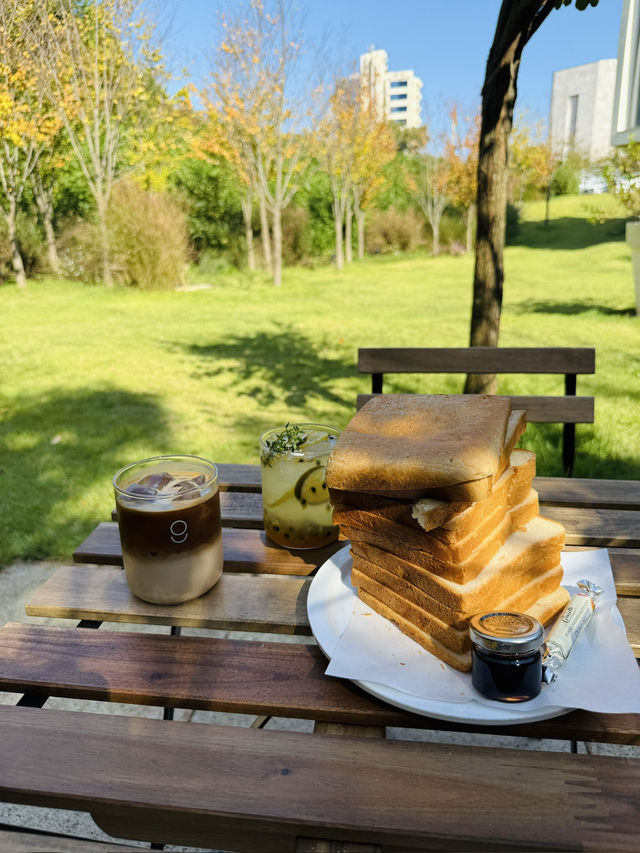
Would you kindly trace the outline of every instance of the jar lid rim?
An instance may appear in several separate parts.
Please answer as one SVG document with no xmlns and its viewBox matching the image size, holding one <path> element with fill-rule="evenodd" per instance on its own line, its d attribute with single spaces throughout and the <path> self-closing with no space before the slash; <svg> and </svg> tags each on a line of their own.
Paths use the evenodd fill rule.
<svg viewBox="0 0 640 853">
<path fill-rule="evenodd" d="M 473 643 L 481 648 L 504 654 L 513 653 L 521 653 L 533 651 L 540 647 L 544 638 L 544 629 L 541 623 L 534 617 L 528 614 L 515 611 L 503 611 L 497 610 L 486 613 L 477 614 L 470 619 L 469 626 L 470 638 Z"/>
</svg>

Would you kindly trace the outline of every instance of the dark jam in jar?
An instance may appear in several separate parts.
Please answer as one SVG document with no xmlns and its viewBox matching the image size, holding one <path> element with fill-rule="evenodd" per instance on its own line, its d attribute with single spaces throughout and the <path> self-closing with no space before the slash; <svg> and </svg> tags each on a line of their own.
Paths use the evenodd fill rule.
<svg viewBox="0 0 640 853">
<path fill-rule="evenodd" d="M 475 616 L 470 620 L 469 627 L 472 644 L 472 685 L 485 697 L 494 700 L 513 703 L 531 700 L 540 693 L 542 680 L 541 646 L 544 638 L 544 629 L 540 622 L 527 614 L 516 612 L 497 611 Z"/>
</svg>

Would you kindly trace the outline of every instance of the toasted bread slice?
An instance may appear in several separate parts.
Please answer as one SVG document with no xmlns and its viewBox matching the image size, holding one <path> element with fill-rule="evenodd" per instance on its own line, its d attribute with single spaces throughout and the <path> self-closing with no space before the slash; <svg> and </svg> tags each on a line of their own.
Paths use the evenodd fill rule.
<svg viewBox="0 0 640 853">
<path fill-rule="evenodd" d="M 329 488 L 398 496 L 431 495 L 462 500 L 475 500 L 489 493 L 493 480 L 503 471 L 505 440 L 511 409 L 509 399 L 486 395 L 381 395 L 370 400 L 356 413 L 338 439 L 327 466 L 327 484 Z"/>
<path fill-rule="evenodd" d="M 377 521 L 377 525 L 360 525 L 360 521 L 356 516 L 353 527 L 345 524 L 343 515 L 339 535 L 357 545 L 368 545 L 386 551 L 419 567 L 457 583 L 465 583 L 476 577 L 504 544 L 513 532 L 523 527 L 537 515 L 539 507 L 537 493 L 531 489 L 526 500 L 520 505 L 505 511 L 500 507 L 479 526 L 464 537 L 444 541 L 431 533 L 410 529 L 406 526 Z"/>
<path fill-rule="evenodd" d="M 459 612 L 447 607 L 406 580 L 360 558 L 354 557 L 351 578 L 351 583 L 359 589 L 364 589 L 412 621 L 422 629 L 438 635 L 432 628 L 432 624 L 449 629 L 438 638 L 451 648 L 466 648 L 454 644 L 457 631 L 466 631 L 469 618 L 476 613 L 497 609 L 524 610 L 533 605 L 539 598 L 552 592 L 561 584 L 563 573 L 562 564 L 558 562 L 550 568 L 535 575 L 512 595 L 503 596 L 499 587 L 488 593 L 472 611 Z"/>
<path fill-rule="evenodd" d="M 445 663 L 460 671 L 471 671 L 471 653 L 469 649 L 459 651 L 450 648 L 435 636 L 430 633 L 416 626 L 412 621 L 397 613 L 385 603 L 366 590 L 359 590 L 359 595 L 361 599 L 380 615 L 396 624 L 401 631 Z M 569 598 L 568 592 L 562 587 L 557 588 L 538 599 L 535 603 L 523 611 L 539 619 L 544 625 L 548 624 L 559 614 L 566 604 Z"/>
<path fill-rule="evenodd" d="M 535 516 L 524 529 L 513 532 L 480 572 L 471 580 L 461 583 L 435 574 L 390 552 L 360 541 L 352 541 L 352 553 L 354 557 L 354 566 L 359 557 L 405 579 L 432 597 L 437 604 L 461 614 L 461 618 L 483 610 L 488 599 L 505 598 L 515 593 L 532 579 L 558 562 L 565 538 L 564 527 L 559 523 L 541 516 Z"/>
</svg>

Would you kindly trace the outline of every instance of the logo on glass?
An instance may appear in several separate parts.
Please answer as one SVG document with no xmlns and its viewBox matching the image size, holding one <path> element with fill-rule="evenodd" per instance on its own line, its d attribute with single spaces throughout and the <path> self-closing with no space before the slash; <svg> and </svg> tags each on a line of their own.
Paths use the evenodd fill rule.
<svg viewBox="0 0 640 853">
<path fill-rule="evenodd" d="M 173 522 L 170 526 L 170 537 L 173 542 L 177 544 L 185 542 L 188 536 L 187 522 L 179 519 Z"/>
</svg>

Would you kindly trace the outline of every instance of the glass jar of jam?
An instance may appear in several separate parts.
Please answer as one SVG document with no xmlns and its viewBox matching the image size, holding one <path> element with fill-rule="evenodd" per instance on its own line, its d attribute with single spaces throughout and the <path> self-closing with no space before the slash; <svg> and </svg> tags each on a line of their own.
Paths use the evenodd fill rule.
<svg viewBox="0 0 640 853">
<path fill-rule="evenodd" d="M 540 693 L 542 681 L 542 668 L 541 647 L 544 637 L 544 628 L 538 620 L 528 614 L 516 612 L 497 611 L 473 616 L 468 624 L 472 643 L 472 685 L 485 697 L 494 700 L 513 703 L 531 700 Z"/>
</svg>

